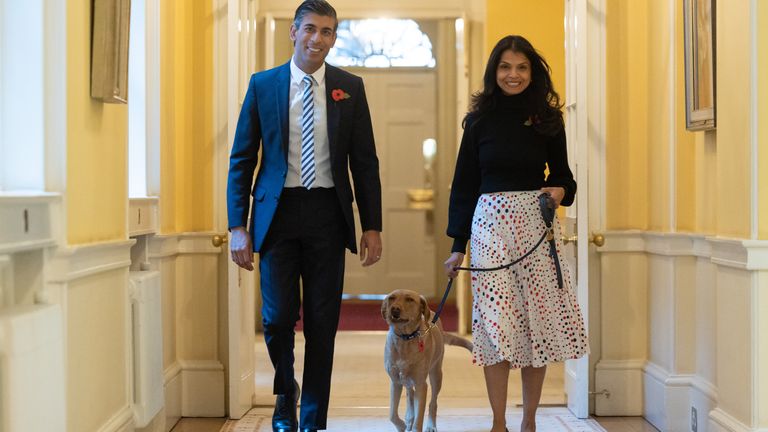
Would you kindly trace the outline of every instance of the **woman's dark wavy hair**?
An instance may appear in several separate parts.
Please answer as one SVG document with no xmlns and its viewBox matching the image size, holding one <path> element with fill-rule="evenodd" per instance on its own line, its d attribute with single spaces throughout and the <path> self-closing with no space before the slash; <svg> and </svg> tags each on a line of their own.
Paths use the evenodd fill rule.
<svg viewBox="0 0 768 432">
<path fill-rule="evenodd" d="M 530 110 L 530 115 L 535 116 L 534 126 L 537 131 L 546 135 L 555 135 L 560 131 L 563 125 L 562 103 L 558 94 L 554 89 L 551 78 L 551 70 L 547 62 L 535 49 L 527 39 L 518 35 L 510 35 L 501 39 L 492 50 L 483 77 L 483 89 L 472 95 L 470 109 L 461 126 L 466 127 L 467 119 L 470 115 L 478 121 L 496 108 L 497 95 L 502 92 L 497 83 L 496 77 L 497 69 L 503 53 L 508 50 L 524 55 L 531 62 L 531 81 L 525 93 L 527 98 L 526 102 Z"/>
</svg>

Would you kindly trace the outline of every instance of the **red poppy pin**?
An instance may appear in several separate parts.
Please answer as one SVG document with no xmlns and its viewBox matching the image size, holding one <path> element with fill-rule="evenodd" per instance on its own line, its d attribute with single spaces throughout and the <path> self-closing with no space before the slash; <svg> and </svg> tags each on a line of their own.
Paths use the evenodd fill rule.
<svg viewBox="0 0 768 432">
<path fill-rule="evenodd" d="M 331 93 L 333 100 L 337 102 L 352 97 L 347 93 L 345 92 L 341 89 L 333 89 Z"/>
</svg>

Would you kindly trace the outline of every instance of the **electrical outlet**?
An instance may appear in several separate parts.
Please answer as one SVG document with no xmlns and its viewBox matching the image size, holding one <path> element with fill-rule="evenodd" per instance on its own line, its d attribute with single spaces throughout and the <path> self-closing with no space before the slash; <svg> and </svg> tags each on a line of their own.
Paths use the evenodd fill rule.
<svg viewBox="0 0 768 432">
<path fill-rule="evenodd" d="M 697 432 L 697 411 L 695 407 L 691 405 L 691 428 L 692 432 Z"/>
</svg>

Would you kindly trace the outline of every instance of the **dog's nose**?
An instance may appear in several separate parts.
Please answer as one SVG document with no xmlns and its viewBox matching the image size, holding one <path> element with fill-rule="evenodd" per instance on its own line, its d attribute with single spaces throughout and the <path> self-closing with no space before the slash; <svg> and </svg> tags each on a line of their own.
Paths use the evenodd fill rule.
<svg viewBox="0 0 768 432">
<path fill-rule="evenodd" d="M 394 318 L 399 318 L 401 310 L 399 308 L 393 307 L 390 311 L 390 315 Z"/>
</svg>

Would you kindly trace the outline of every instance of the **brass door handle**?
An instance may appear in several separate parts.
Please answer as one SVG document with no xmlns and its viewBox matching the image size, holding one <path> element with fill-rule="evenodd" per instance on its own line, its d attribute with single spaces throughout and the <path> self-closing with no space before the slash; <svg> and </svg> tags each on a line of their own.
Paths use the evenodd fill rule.
<svg viewBox="0 0 768 432">
<path fill-rule="evenodd" d="M 598 233 L 598 234 L 592 233 L 589 237 L 589 241 L 599 247 L 603 246 L 605 244 L 605 240 L 604 235 Z M 577 244 L 578 238 L 577 234 L 572 236 L 562 236 L 561 241 L 565 244 L 572 243 Z"/>
<path fill-rule="evenodd" d="M 434 206 L 434 190 L 430 189 L 407 189 L 408 207 L 412 209 L 431 210 Z"/>
<path fill-rule="evenodd" d="M 227 243 L 228 239 L 227 235 L 220 235 L 216 234 L 218 235 L 213 235 L 212 240 L 212 245 L 215 247 L 219 247 L 223 245 L 225 243 Z"/>
</svg>

